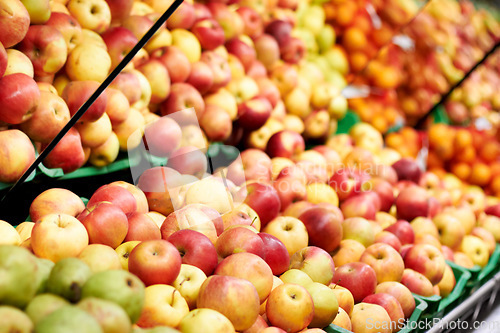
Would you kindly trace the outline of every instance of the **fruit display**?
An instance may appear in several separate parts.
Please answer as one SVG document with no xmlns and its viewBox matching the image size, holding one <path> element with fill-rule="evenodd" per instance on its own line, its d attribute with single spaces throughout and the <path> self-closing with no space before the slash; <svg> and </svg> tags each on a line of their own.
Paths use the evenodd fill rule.
<svg viewBox="0 0 500 333">
<path fill-rule="evenodd" d="M 475 266 L 485 267 L 500 238 L 499 200 L 449 174 L 441 179 L 436 173 L 422 172 L 416 162 L 383 145 L 382 135 L 368 123 L 358 123 L 351 128 L 350 133 L 332 136 L 325 144 L 306 150 L 297 133 L 280 132 L 270 140 L 266 152 L 252 148 L 241 151 L 241 158 L 209 175 L 194 168 L 157 167 L 146 170 L 135 184 L 119 181 L 100 186 L 85 203 L 77 194 L 63 188 L 52 188 L 41 193 L 31 203 L 28 220 L 14 227 L 3 220 L 0 225 L 0 266 L 7 274 L 1 278 L 0 310 L 20 320 L 0 322 L 1 328 L 56 332 L 82 327 L 84 332 L 268 332 L 322 332 L 329 324 L 359 333 L 364 330 L 370 317 L 388 327 L 381 332 L 398 332 L 415 309 L 415 295 L 447 297 L 457 284 L 448 262 L 467 268 Z M 295 137 L 294 145 L 286 145 Z"/>
</svg>

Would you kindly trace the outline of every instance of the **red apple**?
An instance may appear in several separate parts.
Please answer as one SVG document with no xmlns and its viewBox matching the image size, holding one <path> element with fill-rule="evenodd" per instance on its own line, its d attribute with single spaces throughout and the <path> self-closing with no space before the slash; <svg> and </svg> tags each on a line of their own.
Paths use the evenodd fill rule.
<svg viewBox="0 0 500 333">
<path fill-rule="evenodd" d="M 194 3 L 193 6 L 194 6 L 195 16 L 195 22 L 204 19 L 213 17 L 210 11 L 206 6 L 205 4 L 199 3 Z"/>
<path fill-rule="evenodd" d="M 391 295 L 397 299 L 403 311 L 405 318 L 410 318 L 416 306 L 414 297 L 409 289 L 404 285 L 398 282 L 393 281 L 389 282 L 384 282 L 377 285 L 375 292 L 376 294 L 383 293 Z"/>
<path fill-rule="evenodd" d="M 299 154 L 305 150 L 305 145 L 303 137 L 298 133 L 288 130 L 283 130 L 272 135 L 268 142 L 267 146 L 266 151 L 271 158 L 276 157 L 282 157 L 291 158 L 294 156 Z"/>
<path fill-rule="evenodd" d="M 101 36 L 107 47 L 107 50 L 111 58 L 112 64 L 112 69 L 114 69 L 132 49 L 138 42 L 138 40 L 134 34 L 128 29 L 120 26 L 111 27 L 111 28 L 104 32 Z"/>
<path fill-rule="evenodd" d="M 337 214 L 327 209 L 318 207 L 309 209 L 300 215 L 299 218 L 304 224 L 308 232 L 310 244 L 317 246 L 329 252 L 331 252 L 337 249 L 342 239 L 342 226 L 341 224 L 343 219 Z"/>
<path fill-rule="evenodd" d="M 4 76 L 5 73 L 7 68 L 8 60 L 8 56 L 4 46 L 3 46 L 1 42 L 0 43 L 0 77 Z"/>
<path fill-rule="evenodd" d="M 185 54 L 181 50 L 175 46 L 168 46 L 157 49 L 151 53 L 151 58 L 160 60 L 164 64 L 167 69 L 169 73 L 170 77 L 172 83 L 176 83 L 185 82 L 188 78 L 191 72 L 191 64 L 189 60 Z"/>
<path fill-rule="evenodd" d="M 278 43 L 280 45 L 291 36 L 292 28 L 293 28 L 291 23 L 281 20 L 275 20 L 267 24 L 265 31 L 268 34 L 274 37 Z"/>
<path fill-rule="evenodd" d="M 59 142 L 52 151 L 48 154 L 43 163 L 47 168 L 61 168 L 64 173 L 69 173 L 78 169 L 85 163 L 86 157 L 82 145 L 80 136 L 78 132 L 75 128 L 71 128 L 67 133 Z M 43 143 L 42 150 L 47 146 Z"/>
<path fill-rule="evenodd" d="M 203 95 L 207 93 L 212 87 L 214 80 L 214 75 L 212 69 L 205 63 L 200 61 L 192 64 L 192 70 L 186 82 L 191 85 L 195 88 Z"/>
<path fill-rule="evenodd" d="M 424 275 L 418 272 L 408 268 L 404 270 L 403 276 L 400 282 L 407 287 L 411 292 L 422 296 L 427 297 L 434 295 L 433 285 Z"/>
<path fill-rule="evenodd" d="M 353 168 L 342 168 L 332 173 L 334 174 L 330 177 L 329 184 L 337 193 L 340 201 L 342 202 L 360 193 L 362 185 L 362 179 L 360 175 L 360 172 Z"/>
<path fill-rule="evenodd" d="M 218 264 L 217 253 L 214 246 L 208 237 L 197 231 L 188 229 L 184 229 L 175 232 L 168 237 L 167 240 L 176 247 L 180 254 L 182 259 L 182 263 L 192 265 L 200 268 L 208 277 L 212 274 Z"/>
<path fill-rule="evenodd" d="M 230 256 L 232 254 L 242 252 L 247 252 L 255 254 L 262 258 L 265 258 L 265 252 L 263 240 L 259 237 L 257 233 L 251 230 L 241 226 L 235 226 L 237 227 L 230 228 L 224 231 L 217 240 L 215 247 L 219 256 L 223 258 Z"/>
<path fill-rule="evenodd" d="M 143 37 L 148 30 L 153 26 L 154 22 L 150 16 L 146 15 L 131 15 L 126 18 L 122 22 L 121 26 L 131 31 L 139 41 Z"/>
<path fill-rule="evenodd" d="M 211 2 L 206 5 L 211 12 L 213 17 L 221 26 L 223 28 L 226 40 L 228 40 L 239 35 L 243 32 L 244 28 L 244 23 L 241 17 L 236 13 L 231 10 L 226 4 L 214 2 Z"/>
<path fill-rule="evenodd" d="M 82 29 L 80 23 L 72 16 L 68 14 L 60 12 L 52 12 L 49 19 L 45 24 L 56 28 L 62 34 L 66 42 L 67 47 L 69 52 L 74 49 L 77 44 L 81 43 L 83 38 L 82 33 Z"/>
<path fill-rule="evenodd" d="M 121 186 L 108 184 L 100 187 L 96 190 L 87 203 L 87 207 L 91 208 L 101 202 L 111 202 L 119 208 L 126 214 L 130 214 L 136 211 L 137 207 L 137 203 L 135 198 L 128 190 Z"/>
<path fill-rule="evenodd" d="M 183 2 L 176 10 L 167 21 L 167 25 L 168 29 L 185 29 L 189 30 L 193 25 L 196 19 L 194 5 L 188 2 Z"/>
<path fill-rule="evenodd" d="M 254 39 L 262 35 L 264 28 L 263 20 L 261 16 L 252 8 L 245 6 L 240 6 L 236 11 L 242 19 L 244 23 L 244 29 L 243 33 L 248 36 Z"/>
<path fill-rule="evenodd" d="M 375 236 L 375 243 L 384 243 L 389 245 L 399 252 L 402 246 L 400 241 L 396 235 L 388 231 L 384 231 L 377 233 Z"/>
<path fill-rule="evenodd" d="M 417 163 L 413 160 L 408 158 L 403 158 L 392 165 L 396 172 L 398 176 L 398 181 L 404 180 L 408 180 L 418 184 L 421 176 L 422 172 L 420 168 Z"/>
<path fill-rule="evenodd" d="M 377 195 L 374 197 L 368 194 L 371 192 L 364 192 L 348 199 L 344 201 L 341 205 L 341 209 L 343 214 L 345 218 L 356 217 L 362 217 L 369 220 L 375 220 L 377 209 L 377 205 L 380 201 Z"/>
<path fill-rule="evenodd" d="M 259 96 L 267 98 L 267 99 L 271 104 L 274 110 L 278 104 L 279 101 L 281 101 L 281 97 L 279 89 L 277 88 L 269 78 L 266 77 L 256 78 L 255 81 L 259 88 Z"/>
<path fill-rule="evenodd" d="M 201 95 L 194 87 L 189 84 L 185 83 L 174 83 L 171 87 L 171 91 L 169 96 L 166 101 L 161 104 L 161 113 L 163 116 L 171 114 L 176 112 L 185 110 L 193 107 L 199 120 L 202 116 L 205 109 L 205 104 L 203 99 Z"/>
<path fill-rule="evenodd" d="M 388 212 L 392 206 L 394 202 L 394 194 L 392 186 L 389 182 L 380 178 L 373 178 L 363 184 L 363 188 L 371 190 L 379 196 L 381 205 L 380 210 L 386 212 Z"/>
<path fill-rule="evenodd" d="M 404 324 L 405 315 L 403 311 L 402 307 L 399 301 L 393 296 L 387 293 L 375 293 L 377 294 L 370 295 L 364 298 L 362 302 L 367 303 L 376 304 L 381 306 L 385 309 L 391 320 L 391 324 L 392 332 L 397 332 L 401 329 Z"/>
<path fill-rule="evenodd" d="M 271 185 L 260 182 L 252 182 L 243 187 L 238 194 L 245 198 L 243 202 L 248 205 L 256 212 L 260 219 L 261 223 L 261 228 L 263 228 L 273 219 L 278 216 L 281 206 L 280 199 L 276 190 Z"/>
<path fill-rule="evenodd" d="M 410 248 L 404 257 L 405 267 L 412 269 L 422 274 L 429 279 L 430 282 L 434 285 L 440 282 L 443 276 L 445 267 L 445 260 L 443 254 L 435 247 L 429 244 L 416 244 Z"/>
<path fill-rule="evenodd" d="M 251 45 L 242 38 L 237 37 L 227 41 L 225 45 L 228 52 L 236 56 L 240 61 L 246 72 L 249 68 L 252 63 L 256 58 L 256 52 L 252 45 Z"/>
<path fill-rule="evenodd" d="M 426 190 L 417 186 L 410 186 L 403 189 L 396 198 L 395 203 L 397 211 L 397 217 L 404 220 L 411 221 L 415 218 L 420 216 L 427 217 L 429 216 L 430 207 L 429 206 L 429 198 L 428 194 Z"/>
<path fill-rule="evenodd" d="M 398 220 L 397 222 L 391 225 L 383 230 L 388 231 L 392 233 L 397 236 L 401 243 L 401 245 L 412 244 L 413 244 L 415 238 L 415 234 L 413 229 L 409 222 L 408 222 L 404 220 Z"/>
<path fill-rule="evenodd" d="M 196 36 L 204 50 L 212 50 L 224 44 L 225 38 L 224 31 L 217 21 L 212 18 L 208 18 L 202 19 L 196 21 L 190 31 Z"/>
<path fill-rule="evenodd" d="M 377 277 L 375 272 L 372 267 L 364 263 L 358 262 L 351 262 L 353 263 L 348 263 L 336 268 L 332 282 L 346 288 L 352 293 L 355 303 L 361 302 L 366 297 L 374 293 L 377 283 Z"/>
<path fill-rule="evenodd" d="M 204 151 L 192 146 L 183 146 L 172 152 L 169 158 L 166 166 L 172 168 L 178 171 L 182 174 L 192 175 L 200 177 L 206 173 L 207 169 L 207 157 Z"/>
<path fill-rule="evenodd" d="M 143 191 L 147 198 L 149 207 L 151 211 L 156 211 L 166 216 L 173 212 L 174 210 L 169 189 L 172 189 L 182 185 L 180 173 L 170 168 L 162 167 L 154 167 L 156 168 L 147 169 L 139 178 L 137 186 Z"/>
<path fill-rule="evenodd" d="M 124 240 L 127 234 L 128 228 L 128 224 L 127 217 L 119 207 L 110 202 L 100 202 L 95 205 L 88 208 L 88 214 L 81 221 L 87 230 L 89 237 L 89 242 L 95 244 L 104 244 L 116 249 Z"/>
<path fill-rule="evenodd" d="M 166 240 L 161 239 L 159 240 L 151 240 L 142 242 L 135 247 L 130 253 L 128 263 L 129 271 L 138 276 L 146 286 L 157 284 L 170 284 L 174 282 L 180 271 L 182 260 L 180 255 L 176 247 Z"/>
<path fill-rule="evenodd" d="M 134 1 L 132 0 L 105 0 L 110 9 L 111 15 L 111 22 L 113 26 L 120 23 L 130 16 Z"/>
<path fill-rule="evenodd" d="M 289 267 L 290 261 L 290 257 L 286 248 L 284 244 L 276 237 L 267 233 L 262 232 L 257 235 L 263 240 L 264 246 L 264 258 L 266 262 L 270 267 L 274 275 L 279 275 L 285 272 Z"/>
<path fill-rule="evenodd" d="M 285 211 L 292 203 L 299 201 L 305 200 L 307 194 L 306 189 L 306 185 L 301 181 L 297 179 L 290 177 L 284 177 L 278 179 L 273 182 L 273 187 L 277 192 L 280 199 L 281 205 L 281 211 Z"/>
<path fill-rule="evenodd" d="M 210 90 L 211 92 L 215 92 L 220 88 L 224 87 L 228 84 L 231 79 L 231 70 L 229 65 L 227 59 L 218 54 L 214 51 L 204 51 L 201 56 L 201 61 L 207 64 L 211 69 L 213 73 L 213 84 Z"/>
<path fill-rule="evenodd" d="M 61 97 L 65 100 L 71 115 L 72 117 L 80 108 L 92 95 L 96 91 L 99 86 L 99 83 L 95 81 L 72 81 L 66 85 L 61 95 Z M 107 105 L 107 96 L 104 91 L 96 100 L 80 119 L 81 121 L 90 122 L 98 120 L 105 113 Z"/>
<path fill-rule="evenodd" d="M 141 95 L 141 85 L 138 77 L 134 73 L 122 71 L 113 81 L 110 85 L 110 87 L 120 91 L 126 96 L 128 101 L 131 106 L 140 99 Z"/>
<path fill-rule="evenodd" d="M 15 73 L 0 78 L 0 121 L 12 124 L 19 124 L 29 119 L 36 110 L 41 100 L 41 96 L 40 91 L 36 83 L 32 78 L 25 74 L 19 73 Z"/>
<path fill-rule="evenodd" d="M 149 152 L 153 155 L 163 157 L 167 157 L 181 145 L 182 132 L 180 127 L 175 120 L 169 117 L 162 117 L 157 120 L 145 128 L 144 133 L 144 137 L 143 139 Z"/>
<path fill-rule="evenodd" d="M 144 241 L 148 240 L 161 239 L 161 235 L 160 230 L 157 225 L 151 217 L 145 213 L 134 212 L 127 215 L 128 223 L 128 231 L 125 238 L 123 242 L 134 241 Z"/>
<path fill-rule="evenodd" d="M 285 39 L 280 44 L 280 52 L 282 60 L 288 63 L 292 64 L 296 64 L 300 62 L 305 56 L 306 52 L 306 47 L 304 43 L 301 39 L 294 37 L 289 37 Z"/>
<path fill-rule="evenodd" d="M 199 122 L 201 127 L 207 136 L 208 139 L 212 141 L 223 141 L 229 138 L 231 134 L 233 128 L 233 124 L 230 115 L 222 108 L 218 106 L 214 105 L 206 105 L 205 111 L 202 116 Z"/>
<path fill-rule="evenodd" d="M 317 282 L 329 286 L 332 281 L 333 275 L 334 277 L 335 267 L 334 262 L 331 255 L 323 249 L 315 246 L 308 246 L 294 253 L 290 258 L 290 270 L 297 269 L 307 274 L 307 275 L 313 282 Z"/>
<path fill-rule="evenodd" d="M 35 150 L 32 143 L 26 134 L 16 129 L 6 130 L 0 131 L 0 182 L 5 183 L 11 183 L 17 180 L 26 172 L 29 167 L 35 160 Z"/>
<path fill-rule="evenodd" d="M 272 110 L 272 106 L 270 102 L 266 98 L 262 97 L 256 97 L 250 100 L 241 103 L 238 107 L 238 111 L 239 123 L 243 129 L 250 130 L 250 131 L 258 129 L 264 125 L 269 118 L 271 114 Z"/>
<path fill-rule="evenodd" d="M 67 59 L 67 47 L 66 42 L 62 34 L 54 27 L 47 25 L 31 25 L 25 37 L 17 47 L 22 52 L 28 56 L 33 64 L 35 76 L 44 77 L 57 73 L 61 69 L 62 69 Z"/>
<path fill-rule="evenodd" d="M 17 44 L 25 38 L 30 25 L 30 16 L 25 6 L 18 0 L 5 0 L 0 3 L 0 43 L 2 43 L 5 48 L 9 48 Z"/>
</svg>

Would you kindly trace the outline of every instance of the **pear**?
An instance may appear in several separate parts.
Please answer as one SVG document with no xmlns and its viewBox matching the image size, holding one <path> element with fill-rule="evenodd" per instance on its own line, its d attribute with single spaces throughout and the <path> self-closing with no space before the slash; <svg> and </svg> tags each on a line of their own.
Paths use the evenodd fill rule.
<svg viewBox="0 0 500 333">
<path fill-rule="evenodd" d="M 10 245 L 0 245 L 0 304 L 6 305 L 10 305 L 21 308 L 24 308 L 35 295 L 37 289 L 37 285 L 33 280 L 33 276 L 37 275 L 38 268 L 36 258 L 33 254 L 26 249 L 21 247 Z"/>
<path fill-rule="evenodd" d="M 110 301 L 92 297 L 88 297 L 80 301 L 77 306 L 91 315 L 97 320 L 103 331 L 103 333 L 127 333 L 131 331 L 132 325 L 129 316 L 122 307 L 115 303 Z"/>
<path fill-rule="evenodd" d="M 82 299 L 89 297 L 96 297 L 114 302 L 122 307 L 127 313 L 132 323 L 135 323 L 140 317 L 144 302 L 145 290 L 145 285 L 138 277 L 124 270 L 109 270 L 107 271 L 99 272 L 90 277 L 83 287 L 82 292 Z"/>
<path fill-rule="evenodd" d="M 15 307 L 9 306 L 0 306 L 0 332 L 32 333 L 34 326 L 30 318 L 23 312 Z"/>
<path fill-rule="evenodd" d="M 38 270 L 36 277 L 38 286 L 36 294 L 41 294 L 45 292 L 46 290 L 47 281 L 51 271 L 55 264 L 51 261 L 47 259 L 39 258 L 37 258 L 37 262 Z"/>
<path fill-rule="evenodd" d="M 69 333 L 67 332 L 76 333 L 103 333 L 103 332 L 98 322 L 89 314 L 83 310 L 73 305 L 66 305 L 48 315 L 35 325 L 34 333 Z"/>
<path fill-rule="evenodd" d="M 59 296 L 52 294 L 41 294 L 34 297 L 25 309 L 26 314 L 29 316 L 35 325 L 44 318 L 48 315 L 62 307 L 70 304 L 67 300 Z"/>
<path fill-rule="evenodd" d="M 50 273 L 46 286 L 47 292 L 58 295 L 72 302 L 77 302 L 80 300 L 82 287 L 92 274 L 90 267 L 83 261 L 77 258 L 69 257 L 71 258 L 65 258 L 57 262 Z"/>
</svg>

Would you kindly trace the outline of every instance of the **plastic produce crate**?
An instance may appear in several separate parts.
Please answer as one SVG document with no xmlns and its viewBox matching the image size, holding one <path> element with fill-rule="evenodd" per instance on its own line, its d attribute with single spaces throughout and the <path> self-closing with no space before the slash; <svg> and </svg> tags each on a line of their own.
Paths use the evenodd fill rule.
<svg viewBox="0 0 500 333">
<path fill-rule="evenodd" d="M 451 262 L 447 261 L 447 263 L 452 269 L 456 280 L 456 284 L 452 292 L 446 297 L 441 300 L 438 307 L 438 312 L 442 311 L 445 316 L 449 311 L 455 307 L 465 299 L 468 295 L 466 292 L 466 286 L 471 277 L 471 273 L 464 268 Z"/>
<path fill-rule="evenodd" d="M 423 313 L 425 312 L 428 305 L 423 299 L 415 298 L 416 307 L 409 319 L 407 320 L 407 324 L 398 332 L 403 333 L 415 332 L 415 328 L 418 327 L 418 323 Z M 352 332 L 338 326 L 332 324 L 325 328 L 324 327 L 324 331 L 328 333 L 347 333 Z"/>
<path fill-rule="evenodd" d="M 490 258 L 487 265 L 481 270 L 478 276 L 478 279 L 476 287 L 484 285 L 488 280 L 492 279 L 495 274 L 500 270 L 499 264 L 500 254 L 500 244 L 497 244 L 495 250 L 490 257 Z"/>
</svg>

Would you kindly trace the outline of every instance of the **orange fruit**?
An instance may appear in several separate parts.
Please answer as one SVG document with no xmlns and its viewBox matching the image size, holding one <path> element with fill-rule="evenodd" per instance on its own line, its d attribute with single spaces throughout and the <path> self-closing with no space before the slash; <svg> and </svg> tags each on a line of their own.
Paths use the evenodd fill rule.
<svg viewBox="0 0 500 333">
<path fill-rule="evenodd" d="M 493 176 L 499 175 L 500 173 L 500 161 L 496 161 L 490 164 L 490 169 L 492 173 Z"/>
<path fill-rule="evenodd" d="M 473 163 L 476 158 L 476 151 L 473 146 L 466 146 L 466 147 L 456 152 L 455 160 L 460 162 Z"/>
<path fill-rule="evenodd" d="M 458 162 L 460 163 L 453 164 L 451 167 L 451 172 L 456 175 L 459 179 L 464 180 L 468 179 L 471 173 L 471 168 L 469 164 L 462 162 Z"/>
<path fill-rule="evenodd" d="M 500 155 L 500 146 L 498 142 L 492 141 L 488 141 L 483 145 L 479 151 L 479 155 L 481 159 L 482 159 L 486 162 L 492 162 L 498 160 L 498 159 Z"/>
<path fill-rule="evenodd" d="M 490 185 L 491 190 L 498 196 L 500 195 L 500 175 L 497 175 L 493 177 Z"/>
<path fill-rule="evenodd" d="M 468 130 L 463 128 L 456 130 L 455 139 L 454 137 L 455 145 L 456 149 L 459 150 L 472 146 L 473 142 L 473 140 L 472 133 Z"/>
<path fill-rule="evenodd" d="M 393 67 L 389 66 L 385 66 L 384 68 L 383 66 L 381 73 L 375 77 L 374 84 L 377 86 L 381 88 L 390 89 L 394 88 L 399 84 L 401 76 L 399 70 Z"/>
<path fill-rule="evenodd" d="M 383 111 L 384 116 L 387 120 L 387 122 L 391 125 L 393 125 L 398 117 L 398 112 L 395 108 L 388 106 L 390 107 L 386 107 Z"/>
<path fill-rule="evenodd" d="M 400 133 L 394 132 L 389 134 L 388 134 L 386 138 L 386 145 L 391 148 L 398 150 L 401 147 L 405 145 L 405 143 L 403 137 Z"/>
<path fill-rule="evenodd" d="M 342 40 L 344 46 L 347 50 L 352 51 L 362 50 L 366 47 L 367 43 L 367 39 L 365 34 L 361 28 L 355 27 L 349 27 L 344 33 Z"/>
<path fill-rule="evenodd" d="M 489 167 L 485 163 L 481 162 L 477 162 L 472 165 L 471 173 L 468 179 L 469 182 L 474 185 L 484 186 L 488 184 L 491 179 L 491 171 Z"/>
<path fill-rule="evenodd" d="M 337 8 L 336 17 L 336 23 L 341 26 L 346 26 L 350 24 L 354 19 L 356 14 L 357 8 L 356 4 L 352 1 L 345 1 L 347 2 L 340 3 Z"/>
<path fill-rule="evenodd" d="M 372 120 L 371 123 L 380 133 L 386 133 L 389 128 L 389 124 L 386 118 L 381 114 L 377 114 L 379 115 L 375 115 Z"/>
<path fill-rule="evenodd" d="M 366 15 L 360 16 L 362 15 L 357 15 L 353 26 L 357 28 L 362 32 L 365 34 L 367 34 L 373 29 L 371 21 L 371 19 Z"/>
<path fill-rule="evenodd" d="M 420 114 L 420 108 L 419 104 L 415 98 L 408 96 L 404 97 L 402 97 L 400 102 L 401 108 L 404 113 L 409 116 L 415 116 Z"/>
<path fill-rule="evenodd" d="M 427 159 L 427 164 L 429 169 L 434 168 L 440 168 L 440 169 L 444 167 L 444 163 L 438 155 L 433 151 L 429 151 Z"/>
<path fill-rule="evenodd" d="M 358 72 L 365 68 L 368 62 L 368 58 L 367 55 L 362 52 L 358 51 L 354 52 L 352 52 L 349 59 L 350 61 L 351 68 L 353 72 Z"/>
<path fill-rule="evenodd" d="M 381 47 L 387 44 L 392 38 L 394 33 L 393 32 L 389 26 L 384 22 L 383 22 L 381 27 L 380 28 L 380 29 L 373 30 L 372 37 L 372 39 L 377 46 Z"/>
</svg>

